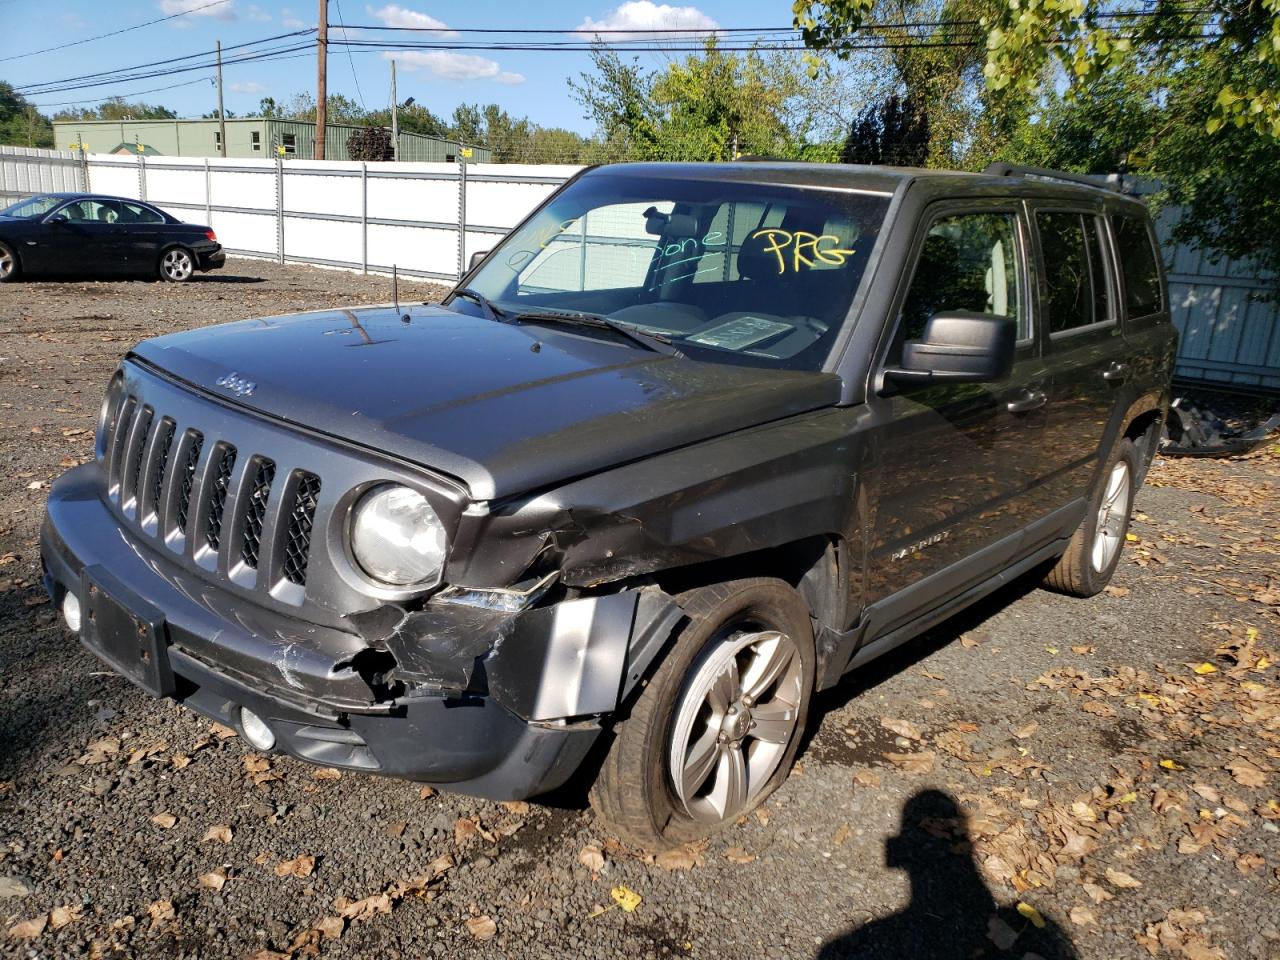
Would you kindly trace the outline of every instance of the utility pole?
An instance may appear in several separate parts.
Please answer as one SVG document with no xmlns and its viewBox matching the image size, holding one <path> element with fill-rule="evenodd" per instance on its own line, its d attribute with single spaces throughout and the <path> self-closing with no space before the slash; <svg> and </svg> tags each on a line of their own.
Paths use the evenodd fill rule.
<svg viewBox="0 0 1280 960">
<path fill-rule="evenodd" d="M 220 153 L 224 160 L 227 156 L 227 137 L 225 123 L 225 116 L 223 96 L 223 86 L 221 52 L 221 43 L 218 39 L 217 44 L 217 101 L 219 121 L 220 141 Z"/>
<path fill-rule="evenodd" d="M 391 114 L 392 160 L 398 160 L 398 106 L 396 75 L 396 62 L 393 58 L 390 62 L 391 74 Z"/>
<path fill-rule="evenodd" d="M 316 125 L 314 159 L 325 160 L 325 149 L 327 114 L 327 56 L 328 34 L 328 0 L 319 0 L 319 18 L 317 36 L 317 84 Z"/>
</svg>

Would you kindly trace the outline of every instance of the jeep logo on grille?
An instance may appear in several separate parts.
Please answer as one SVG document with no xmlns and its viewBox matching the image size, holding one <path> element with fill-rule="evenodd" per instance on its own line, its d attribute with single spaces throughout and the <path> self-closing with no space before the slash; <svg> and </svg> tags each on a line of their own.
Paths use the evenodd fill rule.
<svg viewBox="0 0 1280 960">
<path fill-rule="evenodd" d="M 253 395 L 256 384 L 241 377 L 234 371 L 221 377 L 216 381 L 217 385 L 226 389 L 239 396 L 245 397 Z"/>
</svg>

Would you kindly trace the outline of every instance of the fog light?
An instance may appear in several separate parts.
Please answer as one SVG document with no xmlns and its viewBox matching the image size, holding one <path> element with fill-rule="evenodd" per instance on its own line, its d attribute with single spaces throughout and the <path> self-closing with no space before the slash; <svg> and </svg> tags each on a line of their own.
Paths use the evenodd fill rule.
<svg viewBox="0 0 1280 960">
<path fill-rule="evenodd" d="M 270 749 L 274 746 L 276 739 L 275 735 L 265 721 L 252 711 L 242 707 L 240 711 L 240 721 L 241 733 L 250 744 L 257 749 L 265 751 Z"/>
<path fill-rule="evenodd" d="M 79 633 L 82 625 L 81 605 L 78 598 L 74 592 L 67 590 L 61 605 L 61 612 L 68 628 L 74 633 Z"/>
</svg>

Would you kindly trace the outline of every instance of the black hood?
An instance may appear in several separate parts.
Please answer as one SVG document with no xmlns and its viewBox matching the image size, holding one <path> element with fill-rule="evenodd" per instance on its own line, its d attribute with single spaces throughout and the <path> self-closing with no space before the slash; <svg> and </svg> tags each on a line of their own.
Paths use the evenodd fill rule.
<svg viewBox="0 0 1280 960">
<path fill-rule="evenodd" d="M 610 335 L 535 324 L 513 325 L 460 314 L 443 308 L 415 306 L 407 323 L 390 307 L 330 311 L 233 323 L 160 337 L 137 346 L 134 355 L 192 385 L 255 410 L 412 461 L 464 481 L 475 499 L 487 500 L 524 492 L 561 480 L 837 402 L 840 384 L 835 374 L 771 370 L 701 362 L 646 351 Z M 251 393 L 218 385 L 230 375 L 253 385 Z"/>
</svg>

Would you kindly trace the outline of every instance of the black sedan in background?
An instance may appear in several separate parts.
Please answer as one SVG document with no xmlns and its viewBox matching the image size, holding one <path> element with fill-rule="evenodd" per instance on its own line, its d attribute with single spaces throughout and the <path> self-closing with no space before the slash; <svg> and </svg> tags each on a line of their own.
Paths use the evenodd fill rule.
<svg viewBox="0 0 1280 960">
<path fill-rule="evenodd" d="M 149 276 L 172 282 L 188 281 L 195 272 L 222 268 L 226 256 L 213 231 L 205 226 L 184 223 L 152 205 L 133 199 L 89 194 L 51 193 L 31 197 L 0 210 L 0 282 L 12 281 L 23 273 L 44 275 Z"/>
</svg>

